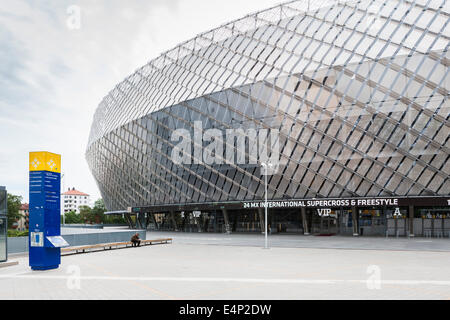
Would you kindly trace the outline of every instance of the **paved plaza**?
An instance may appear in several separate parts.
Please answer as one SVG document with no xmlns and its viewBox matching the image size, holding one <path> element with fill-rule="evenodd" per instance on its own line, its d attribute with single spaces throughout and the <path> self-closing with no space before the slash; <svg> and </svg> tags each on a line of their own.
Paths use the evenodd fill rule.
<svg viewBox="0 0 450 320">
<path fill-rule="evenodd" d="M 296 235 L 292 234 L 275 234 L 269 236 L 269 243 L 270 247 L 283 248 L 305 248 L 328 249 L 370 250 L 391 250 L 410 251 L 443 251 L 450 252 L 450 238 L 408 238 L 402 237 L 398 238 L 392 237 L 387 238 L 383 237 L 361 237 L 355 238 L 351 236 L 333 236 L 329 237 Z M 170 232 L 147 232 L 147 239 L 162 238 L 172 237 L 177 243 L 190 244 L 197 244 L 227 246 L 246 246 L 259 247 L 264 246 L 264 235 L 260 234 L 234 234 L 192 233 Z"/>
<path fill-rule="evenodd" d="M 19 265 L 0 269 L 0 299 L 126 299 L 202 300 L 207 299 L 275 299 L 429 299 L 450 300 L 450 241 L 446 239 L 401 239 L 365 238 L 357 239 L 341 237 L 330 238 L 293 236 L 270 236 L 272 248 L 268 250 L 262 249 L 264 237 L 260 235 L 234 235 L 159 233 L 147 233 L 147 239 L 171 236 L 175 239 L 173 244 L 109 251 L 62 257 L 62 266 L 56 271 L 32 272 L 28 266 L 28 259 L 26 255 L 12 257 Z M 368 243 L 372 243 L 367 250 L 358 249 Z"/>
</svg>

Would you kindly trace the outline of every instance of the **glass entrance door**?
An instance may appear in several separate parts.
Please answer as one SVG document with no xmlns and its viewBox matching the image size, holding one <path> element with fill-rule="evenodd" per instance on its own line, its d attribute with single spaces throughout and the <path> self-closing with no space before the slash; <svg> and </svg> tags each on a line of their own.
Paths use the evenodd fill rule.
<svg viewBox="0 0 450 320">
<path fill-rule="evenodd" d="M 312 234 L 319 235 L 327 236 L 332 235 L 336 235 L 338 232 L 337 214 L 336 210 L 332 210 L 331 213 L 325 215 L 319 214 L 318 210 L 312 210 L 312 221 L 311 230 Z"/>
<path fill-rule="evenodd" d="M 385 210 L 387 223 L 386 234 L 389 236 L 407 236 L 408 228 L 408 219 L 407 221 L 408 213 L 407 208 L 400 208 L 399 213 L 397 208 L 388 208 Z"/>
<path fill-rule="evenodd" d="M 235 212 L 231 211 L 234 216 L 233 225 L 233 232 L 244 233 L 260 233 L 262 232 L 258 213 L 255 209 L 255 211 L 247 211 Z"/>
<path fill-rule="evenodd" d="M 7 213 L 7 193 L 4 187 L 0 187 L 0 262 L 3 262 L 7 260 L 7 217 L 6 219 Z"/>
<path fill-rule="evenodd" d="M 303 233 L 303 225 L 302 218 L 300 210 L 272 210 L 272 224 L 275 228 L 272 228 L 272 232 L 276 231 L 278 233 L 289 233 L 293 234 L 296 233 L 298 234 Z"/>
<path fill-rule="evenodd" d="M 365 209 L 359 209 L 359 231 L 361 236 L 382 236 L 386 235 L 387 226 L 387 222 L 385 214 L 383 210 L 384 209 L 369 208 Z"/>
<path fill-rule="evenodd" d="M 0 216 L 0 262 L 3 262 L 7 260 L 7 255 L 6 257 L 7 252 L 6 249 L 7 251 L 6 244 L 7 246 L 6 240 L 7 242 L 6 236 L 7 238 L 6 218 L 1 218 Z"/>
<path fill-rule="evenodd" d="M 353 233 L 353 225 L 352 210 L 349 208 L 344 208 L 337 211 L 338 215 L 338 233 L 342 235 L 352 235 Z"/>
</svg>

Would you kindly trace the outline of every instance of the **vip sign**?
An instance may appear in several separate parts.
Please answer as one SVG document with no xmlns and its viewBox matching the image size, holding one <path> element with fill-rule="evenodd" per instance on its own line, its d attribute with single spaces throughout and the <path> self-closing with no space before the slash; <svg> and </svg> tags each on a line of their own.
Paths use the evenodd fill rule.
<svg viewBox="0 0 450 320">
<path fill-rule="evenodd" d="M 199 218 L 201 215 L 201 211 L 193 211 L 193 213 L 192 211 L 193 215 L 195 218 Z"/>
<path fill-rule="evenodd" d="M 330 209 L 317 209 L 318 215 L 321 217 L 330 217 L 332 212 L 332 210 Z"/>
</svg>

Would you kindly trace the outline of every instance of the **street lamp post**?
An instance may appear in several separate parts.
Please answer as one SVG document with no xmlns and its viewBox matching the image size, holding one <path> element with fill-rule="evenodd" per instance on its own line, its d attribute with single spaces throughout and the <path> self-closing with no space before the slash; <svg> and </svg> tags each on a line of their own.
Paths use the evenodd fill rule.
<svg viewBox="0 0 450 320">
<path fill-rule="evenodd" d="M 268 162 L 266 163 L 261 163 L 261 164 L 265 169 L 265 249 L 269 249 L 268 244 L 268 177 L 267 179 L 268 173 L 268 167 L 273 167 L 273 164 L 272 164 Z"/>
<path fill-rule="evenodd" d="M 62 211 L 63 217 L 63 226 L 65 226 L 65 215 L 64 204 L 64 200 L 62 194 L 64 190 L 64 178 L 65 174 L 63 172 L 61 181 L 62 183 L 62 190 L 60 191 L 61 201 L 61 205 L 60 203 L 61 208 L 60 210 Z"/>
</svg>

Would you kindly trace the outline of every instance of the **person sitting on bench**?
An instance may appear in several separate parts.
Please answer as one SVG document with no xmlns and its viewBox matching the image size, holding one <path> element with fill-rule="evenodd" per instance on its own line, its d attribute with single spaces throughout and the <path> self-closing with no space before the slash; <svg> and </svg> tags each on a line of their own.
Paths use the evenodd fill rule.
<svg viewBox="0 0 450 320">
<path fill-rule="evenodd" d="M 140 237 L 139 239 L 139 234 L 137 233 L 131 238 L 132 246 L 135 247 L 139 247 L 141 242 Z"/>
</svg>

